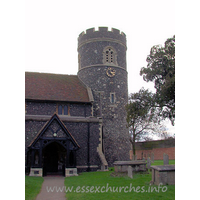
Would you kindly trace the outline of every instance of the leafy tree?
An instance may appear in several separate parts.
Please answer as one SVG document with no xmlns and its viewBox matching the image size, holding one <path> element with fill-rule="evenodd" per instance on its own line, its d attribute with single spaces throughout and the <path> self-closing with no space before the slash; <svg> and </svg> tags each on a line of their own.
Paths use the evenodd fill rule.
<svg viewBox="0 0 200 200">
<path fill-rule="evenodd" d="M 133 153 L 134 156 L 135 154 L 135 141 L 143 139 L 147 140 L 148 138 L 148 134 L 154 134 L 159 132 L 158 130 L 160 127 L 158 123 L 160 122 L 156 107 L 154 107 L 153 95 L 149 90 L 145 90 L 143 87 L 138 93 L 134 93 L 130 95 L 129 99 L 129 103 L 126 106 L 127 118 L 126 118 L 129 129 L 131 134 L 130 141 L 132 145 Z"/>
<path fill-rule="evenodd" d="M 161 138 L 165 139 L 163 140 L 171 139 L 175 139 L 175 132 L 173 135 L 166 131 L 163 131 L 160 136 L 161 136 Z"/>
<path fill-rule="evenodd" d="M 159 107 L 160 111 L 161 114 L 163 118 L 169 118 L 174 126 L 175 116 L 175 36 L 173 36 L 173 37 L 166 40 L 164 47 L 157 45 L 152 47 L 150 51 L 150 55 L 148 55 L 146 60 L 148 64 L 147 64 L 147 68 L 143 67 L 140 72 L 141 77 L 143 74 L 143 79 L 148 82 L 150 81 L 154 82 L 154 86 L 156 90 L 156 93 L 153 98 L 154 98 L 155 106 Z"/>
</svg>

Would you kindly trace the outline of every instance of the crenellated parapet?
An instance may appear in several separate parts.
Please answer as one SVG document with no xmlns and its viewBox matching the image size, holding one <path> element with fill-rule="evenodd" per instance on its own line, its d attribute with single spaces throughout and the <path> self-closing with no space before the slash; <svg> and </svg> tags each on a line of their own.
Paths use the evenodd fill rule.
<svg viewBox="0 0 200 200">
<path fill-rule="evenodd" d="M 84 31 L 79 35 L 78 40 L 78 48 L 84 44 L 87 43 L 97 41 L 114 41 L 120 43 L 125 46 L 126 46 L 126 35 L 122 32 L 120 32 L 120 30 L 113 28 L 109 32 L 108 27 L 99 27 L 98 31 L 97 29 L 96 31 L 95 28 L 91 28 L 86 30 L 86 32 Z"/>
</svg>

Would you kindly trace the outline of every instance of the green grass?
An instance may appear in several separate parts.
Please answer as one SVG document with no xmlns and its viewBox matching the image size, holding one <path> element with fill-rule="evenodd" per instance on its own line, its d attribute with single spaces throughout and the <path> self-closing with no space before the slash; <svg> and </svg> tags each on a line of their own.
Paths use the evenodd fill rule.
<svg viewBox="0 0 200 200">
<path fill-rule="evenodd" d="M 171 200 L 175 199 L 175 186 L 168 186 L 159 189 L 159 192 L 147 192 L 153 189 L 158 191 L 158 186 L 150 186 L 149 184 L 151 180 L 151 172 L 148 174 L 135 174 L 131 180 L 128 176 L 114 177 L 109 175 L 114 172 L 114 168 L 110 168 L 111 171 L 105 172 L 95 172 L 83 173 L 76 177 L 71 177 L 65 178 L 65 186 L 71 188 L 73 185 L 73 192 L 67 192 L 66 196 L 68 200 L 80 199 L 84 200 L 91 200 L 95 199 L 104 200 L 127 199 L 136 199 L 161 200 L 159 199 L 167 200 Z M 34 200 L 39 193 L 43 182 L 43 177 L 33 177 L 25 176 L 25 200 Z M 151 165 L 163 165 L 163 160 L 155 160 Z M 111 192 L 109 186 L 113 191 L 113 187 L 115 187 L 114 189 L 118 188 L 118 192 Z M 175 160 L 169 160 L 169 164 L 175 164 Z M 133 188 L 131 192 L 129 192 L 130 186 Z M 167 188 L 166 193 L 161 191 Z M 91 189 L 93 192 L 87 192 Z M 127 187 L 125 190 L 122 187 Z M 85 188 L 88 186 L 91 188 Z M 106 193 L 106 187 L 108 191 Z M 78 190 L 75 193 L 74 190 Z M 94 187 L 92 190 L 92 185 Z M 119 191 L 121 187 L 121 192 Z M 138 190 L 133 191 L 138 188 Z M 102 194 L 101 187 L 103 192 Z M 95 189 L 99 189 L 99 193 L 98 190 Z M 77 187 L 80 186 L 80 188 Z"/>
<path fill-rule="evenodd" d="M 153 164 L 152 162 L 151 165 L 163 165 L 163 160 L 155 160 Z M 169 164 L 171 165 L 175 165 L 175 160 L 169 160 Z"/>
<path fill-rule="evenodd" d="M 128 199 L 134 199 L 138 200 L 142 199 L 155 200 L 171 200 L 175 199 L 175 185 L 162 186 L 158 191 L 158 186 L 150 186 L 151 176 L 151 172 L 148 174 L 140 174 L 138 173 L 134 175 L 132 179 L 127 176 L 115 177 L 109 175 L 114 172 L 112 167 L 111 169 L 113 171 L 104 172 L 91 172 L 87 173 L 87 172 L 81 174 L 77 177 L 69 177 L 65 178 L 65 184 L 66 188 L 68 187 L 72 188 L 73 187 L 72 192 L 67 192 L 66 196 L 68 200 L 80 199 L 81 200 L 91 200 L 95 199 L 102 200 L 107 200 Z M 162 165 L 163 161 L 156 160 L 152 165 Z M 118 188 L 118 192 L 111 192 L 109 186 L 113 191 L 113 187 Z M 169 164 L 175 164 L 175 160 L 171 160 Z M 130 191 L 130 185 L 133 189 Z M 133 186 L 138 190 L 134 190 Z M 121 186 L 121 192 L 119 191 Z M 126 187 L 125 190 L 122 187 Z M 149 193 L 153 189 L 155 190 Z M 94 187 L 92 190 L 92 185 Z M 107 192 L 105 191 L 107 187 Z M 103 194 L 101 191 L 102 188 Z M 155 188 L 157 191 L 156 193 Z M 92 192 L 88 191 L 91 190 Z"/>
<path fill-rule="evenodd" d="M 43 178 L 41 177 L 35 177 L 25 176 L 25 199 L 28 200 L 34 200 L 39 192 L 40 192 L 43 181 Z"/>
</svg>

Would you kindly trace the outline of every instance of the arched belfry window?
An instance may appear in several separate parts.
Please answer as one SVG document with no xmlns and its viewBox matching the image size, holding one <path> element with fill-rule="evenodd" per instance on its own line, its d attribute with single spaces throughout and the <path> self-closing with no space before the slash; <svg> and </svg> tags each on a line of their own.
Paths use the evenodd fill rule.
<svg viewBox="0 0 200 200">
<path fill-rule="evenodd" d="M 109 46 L 105 48 L 103 52 L 103 63 L 106 64 L 112 64 L 117 65 L 117 56 L 116 52 L 114 48 L 110 46 Z"/>
</svg>

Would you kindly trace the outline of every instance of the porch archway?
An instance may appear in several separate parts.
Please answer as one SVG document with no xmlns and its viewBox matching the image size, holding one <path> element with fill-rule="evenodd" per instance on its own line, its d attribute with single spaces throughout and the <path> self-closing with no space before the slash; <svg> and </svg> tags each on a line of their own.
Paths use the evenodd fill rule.
<svg viewBox="0 0 200 200">
<path fill-rule="evenodd" d="M 65 176 L 65 170 L 66 156 L 66 152 L 67 152 L 65 148 L 60 144 L 56 142 L 55 142 L 50 143 L 50 144 L 43 148 L 42 157 L 43 155 L 43 174 L 44 176 L 53 174 L 54 175 L 61 175 Z"/>
</svg>

